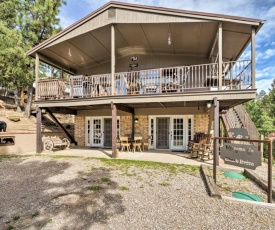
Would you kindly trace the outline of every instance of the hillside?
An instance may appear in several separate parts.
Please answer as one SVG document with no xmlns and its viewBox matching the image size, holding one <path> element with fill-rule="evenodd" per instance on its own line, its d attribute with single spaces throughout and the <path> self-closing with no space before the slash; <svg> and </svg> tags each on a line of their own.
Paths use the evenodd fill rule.
<svg viewBox="0 0 275 230">
<path fill-rule="evenodd" d="M 13 105 L 8 105 L 6 109 L 0 108 L 0 121 L 5 121 L 7 124 L 7 132 L 32 132 L 36 130 L 36 117 L 32 116 L 29 118 L 24 117 L 24 116 L 23 112 L 19 112 L 14 109 L 12 109 Z M 61 128 L 56 125 L 54 121 L 47 114 L 43 114 L 42 117 L 43 132 L 63 132 Z M 74 116 L 72 115 L 54 114 L 59 121 L 67 130 L 72 135 L 74 135 Z"/>
</svg>

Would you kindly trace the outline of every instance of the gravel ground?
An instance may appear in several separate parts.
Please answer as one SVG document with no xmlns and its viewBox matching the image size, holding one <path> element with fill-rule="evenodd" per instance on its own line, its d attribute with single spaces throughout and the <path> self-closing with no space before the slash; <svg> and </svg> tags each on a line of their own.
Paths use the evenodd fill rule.
<svg viewBox="0 0 275 230">
<path fill-rule="evenodd" d="M 207 193 L 199 171 L 196 167 L 186 167 L 179 165 L 173 165 L 163 166 L 163 164 L 152 163 L 148 165 L 126 163 L 122 164 L 104 162 L 95 159 L 73 158 L 56 158 L 41 156 L 0 160 L 0 229 L 49 229 L 53 230 L 62 229 L 84 230 L 93 229 L 99 230 L 104 229 L 204 229 L 275 229 L 275 209 L 271 208 L 210 198 Z"/>
</svg>

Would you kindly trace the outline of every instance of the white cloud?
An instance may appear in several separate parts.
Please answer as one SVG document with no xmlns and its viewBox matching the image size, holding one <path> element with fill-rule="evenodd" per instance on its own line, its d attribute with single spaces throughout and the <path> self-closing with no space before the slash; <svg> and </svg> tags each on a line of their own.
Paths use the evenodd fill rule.
<svg viewBox="0 0 275 230">
<path fill-rule="evenodd" d="M 73 17 L 67 16 L 66 16 L 62 14 L 61 16 L 60 14 L 60 24 L 63 29 L 64 29 L 69 26 L 76 22 L 76 21 Z"/>
<path fill-rule="evenodd" d="M 267 79 L 263 80 L 256 81 L 256 87 L 258 92 L 261 92 L 259 91 L 263 90 L 267 93 L 269 93 L 269 90 L 267 90 L 271 88 L 271 83 L 272 83 L 274 79 L 269 79 L 265 80 Z"/>
<path fill-rule="evenodd" d="M 258 51 L 257 54 L 257 58 L 256 56 L 257 60 L 261 61 L 259 60 L 267 60 L 274 56 L 275 56 L 275 49 L 268 49 L 264 51 Z"/>
<path fill-rule="evenodd" d="M 256 78 L 257 80 L 261 80 L 274 79 L 275 77 L 275 66 L 271 66 L 261 69 L 257 69 L 256 72 Z"/>
</svg>

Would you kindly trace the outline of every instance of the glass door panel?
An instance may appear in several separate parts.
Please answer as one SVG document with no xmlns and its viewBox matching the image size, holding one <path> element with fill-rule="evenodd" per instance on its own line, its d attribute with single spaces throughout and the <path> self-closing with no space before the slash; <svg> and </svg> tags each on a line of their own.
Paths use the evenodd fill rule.
<svg viewBox="0 0 275 230">
<path fill-rule="evenodd" d="M 184 119 L 182 118 L 173 118 L 172 127 L 172 144 L 171 148 L 174 149 L 183 149 L 184 143 Z"/>
<path fill-rule="evenodd" d="M 102 142 L 103 138 L 102 119 L 98 118 L 100 119 L 92 119 L 92 146 L 98 147 L 102 147 L 103 145 L 103 140 Z"/>
<path fill-rule="evenodd" d="M 107 147 L 112 147 L 112 120 L 111 118 L 107 118 L 105 119 L 104 120 L 104 146 Z"/>
<path fill-rule="evenodd" d="M 169 118 L 157 118 L 156 121 L 156 148 L 161 149 L 169 149 Z"/>
</svg>

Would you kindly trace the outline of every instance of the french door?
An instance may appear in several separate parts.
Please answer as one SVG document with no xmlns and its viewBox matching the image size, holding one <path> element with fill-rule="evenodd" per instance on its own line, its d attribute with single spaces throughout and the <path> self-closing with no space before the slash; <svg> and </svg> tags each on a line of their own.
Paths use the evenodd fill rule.
<svg viewBox="0 0 275 230">
<path fill-rule="evenodd" d="M 166 115 L 168 116 L 157 117 L 159 116 L 149 116 L 149 132 L 148 134 L 152 137 L 150 145 L 150 148 L 160 149 L 164 149 L 179 150 L 179 151 L 186 150 L 188 141 L 192 138 L 193 134 L 193 115 L 176 116 L 172 116 Z"/>
<path fill-rule="evenodd" d="M 85 144 L 86 146 L 97 147 L 111 147 L 112 145 L 112 119 L 109 117 L 86 117 L 85 132 Z M 119 137 L 120 129 L 120 121 L 118 117 L 117 124 L 117 137 Z"/>
</svg>

